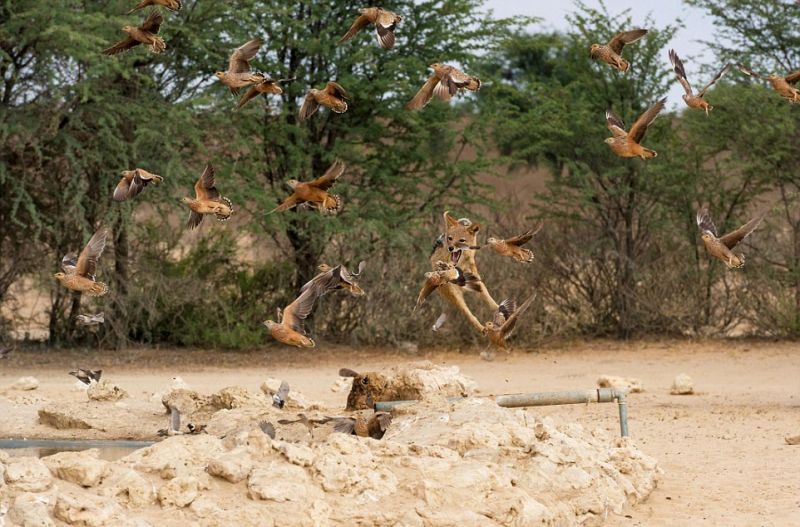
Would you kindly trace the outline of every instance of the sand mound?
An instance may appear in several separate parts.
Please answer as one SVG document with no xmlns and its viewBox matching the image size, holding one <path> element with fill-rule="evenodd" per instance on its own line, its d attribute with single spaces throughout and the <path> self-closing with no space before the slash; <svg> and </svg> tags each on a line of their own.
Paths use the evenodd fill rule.
<svg viewBox="0 0 800 527">
<path fill-rule="evenodd" d="M 507 526 L 542 525 L 598 525 L 607 514 L 646 497 L 654 487 L 660 471 L 655 461 L 638 450 L 630 441 L 585 430 L 577 424 L 537 418 L 535 410 L 502 409 L 487 399 L 470 399 L 453 404 L 433 400 L 398 411 L 384 439 L 379 441 L 336 433 L 295 435 L 293 443 L 283 440 L 296 425 L 278 427 L 278 439 L 272 440 L 257 427 L 259 419 L 296 415 L 274 409 L 266 397 L 257 397 L 233 388 L 222 394 L 197 399 L 184 392 L 185 403 L 200 408 L 222 407 L 211 415 L 209 427 L 215 434 L 173 436 L 112 463 L 98 459 L 96 451 L 61 454 L 42 459 L 1 457 L 0 510 L 6 505 L 12 524 L 53 524 L 53 518 L 70 525 L 239 525 L 243 526 L 384 525 L 433 526 L 456 525 Z"/>
</svg>

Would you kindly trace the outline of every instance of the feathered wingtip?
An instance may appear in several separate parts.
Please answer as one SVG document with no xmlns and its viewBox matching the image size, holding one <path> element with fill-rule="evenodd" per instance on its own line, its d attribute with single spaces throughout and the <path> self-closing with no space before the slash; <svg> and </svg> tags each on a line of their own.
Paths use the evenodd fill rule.
<svg viewBox="0 0 800 527">
<path fill-rule="evenodd" d="M 227 197 L 221 196 L 219 199 L 227 205 L 231 212 L 227 215 L 223 215 L 217 214 L 217 221 L 228 221 L 233 214 L 234 210 L 231 200 Z"/>
</svg>

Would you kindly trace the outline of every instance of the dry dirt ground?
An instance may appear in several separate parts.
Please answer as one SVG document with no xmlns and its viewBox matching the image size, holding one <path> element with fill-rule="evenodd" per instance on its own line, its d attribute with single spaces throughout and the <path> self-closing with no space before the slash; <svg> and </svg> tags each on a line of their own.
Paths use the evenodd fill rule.
<svg viewBox="0 0 800 527">
<path fill-rule="evenodd" d="M 85 400 L 85 394 L 74 389 L 74 379 L 64 372 L 76 366 L 104 368 L 104 376 L 125 388 L 134 399 L 147 400 L 153 392 L 164 391 L 173 376 L 180 376 L 189 386 L 204 393 L 235 384 L 256 392 L 265 376 L 282 378 L 314 400 L 344 407 L 346 392 L 332 392 L 340 366 L 365 371 L 426 358 L 438 364 L 457 365 L 477 382 L 481 395 L 594 387 L 599 375 L 608 374 L 641 379 L 645 392 L 629 396 L 630 432 L 642 451 L 656 458 L 665 472 L 656 492 L 622 516 L 608 518 L 607 526 L 800 526 L 800 446 L 787 446 L 783 437 L 800 435 L 800 344 L 781 342 L 674 341 L 626 343 L 598 341 L 563 343 L 541 347 L 534 351 L 500 355 L 490 364 L 479 359 L 476 352 L 428 351 L 412 354 L 388 350 L 319 349 L 313 352 L 280 350 L 218 353 L 194 350 L 131 350 L 101 355 L 78 351 L 18 352 L 0 363 L 0 391 L 22 375 L 34 375 L 41 383 L 38 390 L 26 393 L 51 399 Z M 618 431 L 616 404 L 529 409 L 537 414 L 565 416 L 589 427 Z M 4 406 L 0 412 L 0 436 L 5 437 L 26 430 L 28 437 L 65 437 L 37 423 L 36 405 Z M 669 395 L 672 380 L 677 373 L 688 373 L 696 383 L 694 396 Z"/>
</svg>

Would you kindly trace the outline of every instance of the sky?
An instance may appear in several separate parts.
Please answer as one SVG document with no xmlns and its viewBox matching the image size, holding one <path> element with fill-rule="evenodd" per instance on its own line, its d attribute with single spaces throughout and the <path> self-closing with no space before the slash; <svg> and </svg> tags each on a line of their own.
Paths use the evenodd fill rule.
<svg viewBox="0 0 800 527">
<path fill-rule="evenodd" d="M 704 11 L 686 5 L 680 0 L 605 0 L 605 4 L 610 14 L 618 13 L 630 8 L 635 22 L 643 21 L 650 13 L 658 25 L 665 25 L 680 17 L 682 26 L 675 35 L 672 46 L 683 60 L 690 82 L 701 85 L 709 79 L 699 73 L 700 65 L 713 61 L 713 57 L 699 40 L 712 40 L 714 32 L 714 27 L 711 19 L 705 16 Z M 534 16 L 543 20 L 533 28 L 556 30 L 567 29 L 567 23 L 564 16 L 575 9 L 571 0 L 486 0 L 485 7 L 494 11 L 494 15 L 499 18 L 517 15 Z M 669 107 L 677 107 L 683 92 L 676 80 L 669 94 Z M 599 2 L 595 0 L 584 0 L 585 4 L 591 7 L 599 7 Z M 664 55 L 665 67 L 671 67 L 665 51 Z"/>
</svg>

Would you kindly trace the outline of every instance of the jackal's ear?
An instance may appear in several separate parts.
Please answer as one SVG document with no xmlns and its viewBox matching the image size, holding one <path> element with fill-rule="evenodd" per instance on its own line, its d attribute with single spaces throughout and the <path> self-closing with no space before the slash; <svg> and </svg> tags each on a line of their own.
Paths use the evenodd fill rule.
<svg viewBox="0 0 800 527">
<path fill-rule="evenodd" d="M 445 211 L 443 216 L 444 216 L 445 225 L 447 228 L 454 227 L 458 225 L 458 221 L 455 217 L 450 216 L 449 211 Z"/>
<path fill-rule="evenodd" d="M 468 232 L 471 234 L 476 234 L 480 229 L 480 225 L 476 223 L 474 223 L 467 227 Z"/>
</svg>

